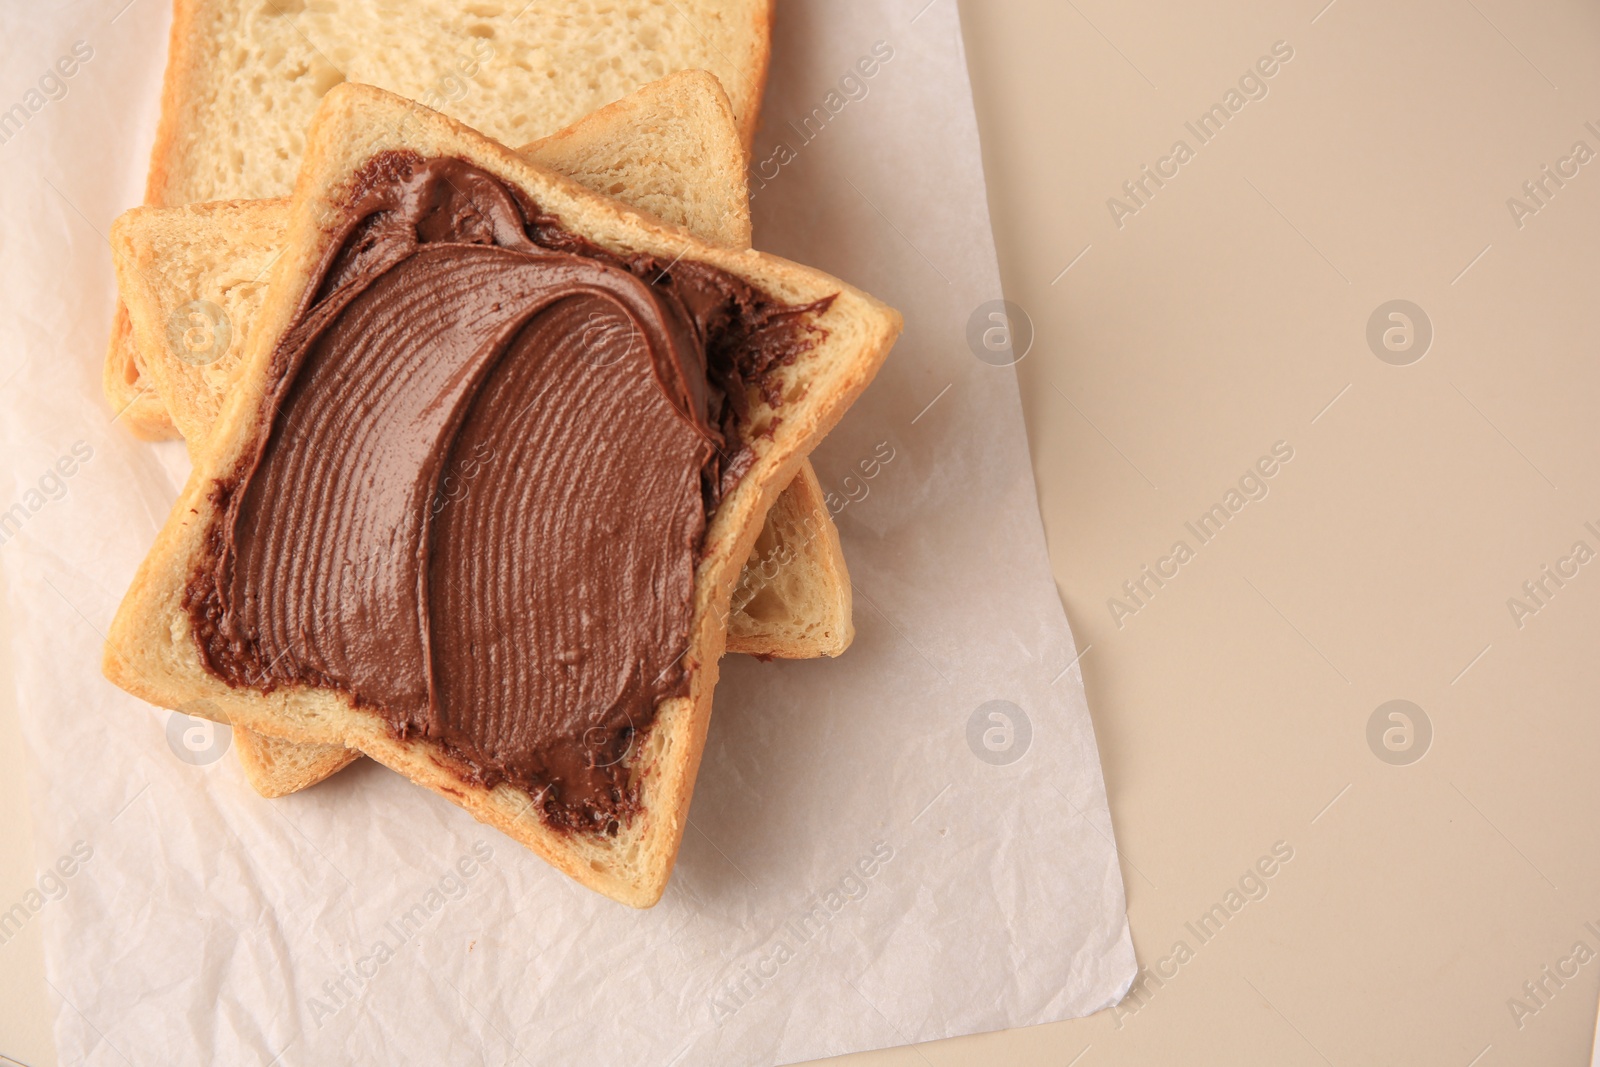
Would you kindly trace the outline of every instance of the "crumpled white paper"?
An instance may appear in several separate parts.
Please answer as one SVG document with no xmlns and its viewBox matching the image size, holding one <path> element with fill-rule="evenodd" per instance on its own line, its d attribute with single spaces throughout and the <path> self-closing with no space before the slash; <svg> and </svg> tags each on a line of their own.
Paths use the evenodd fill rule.
<svg viewBox="0 0 1600 1067">
<path fill-rule="evenodd" d="M 990 318 L 1000 291 L 955 0 L 815 0 L 780 5 L 771 81 L 754 160 L 758 246 L 841 275 L 903 310 L 908 329 L 877 380 L 814 458 L 834 504 L 856 590 L 857 640 L 841 660 L 797 663 L 726 660 L 689 828 L 668 893 L 656 909 L 636 913 L 579 887 L 443 800 L 366 761 L 307 793 L 269 803 L 252 794 L 226 748 L 228 737 L 114 690 L 98 673 L 102 635 L 186 468 L 180 445 L 141 445 L 109 418 L 98 383 L 114 292 L 106 235 L 111 219 L 140 198 L 165 52 L 164 0 L 99 0 L 3 12 L 5 97 L 28 113 L 0 130 L 0 192 L 4 210 L 0 395 L 6 476 L 0 484 L 0 543 L 17 696 L 27 742 L 42 891 L 22 921 L 42 923 L 62 1063 L 277 1063 L 774 1064 L 1079 1016 L 1117 1001 L 1135 969 L 1106 798 L 1073 644 L 1047 565 L 1014 373 L 1005 363 L 1005 320 Z"/>
</svg>

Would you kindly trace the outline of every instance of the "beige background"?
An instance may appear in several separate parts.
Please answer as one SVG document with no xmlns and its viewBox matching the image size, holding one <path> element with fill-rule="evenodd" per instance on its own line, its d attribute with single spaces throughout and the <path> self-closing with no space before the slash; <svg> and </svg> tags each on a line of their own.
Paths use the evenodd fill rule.
<svg viewBox="0 0 1600 1067">
<path fill-rule="evenodd" d="M 1036 341 L 1018 369 L 1055 574 L 1078 640 L 1102 754 L 1140 961 L 1169 975 L 1122 1009 L 1083 1020 L 848 1058 L 851 1064 L 1506 1064 L 1587 1064 L 1600 982 L 1597 957 L 1518 1024 L 1506 1002 L 1600 931 L 1600 715 L 1600 560 L 1586 565 L 1518 628 L 1506 601 L 1581 540 L 1600 552 L 1600 477 L 1593 465 L 1600 394 L 1595 328 L 1600 163 L 1583 167 L 1519 228 L 1505 202 L 1583 141 L 1600 153 L 1600 18 L 1592 4 L 1462 0 L 1120 4 L 1107 0 L 962 4 L 1006 293 L 1032 317 Z M 1190 134 L 1186 128 L 1280 40 L 1294 52 L 1254 99 L 1118 229 L 1105 201 Z M 1253 500 L 1119 628 L 1106 602 L 1157 560 L 1279 440 L 1295 452 Z M 53 1062 L 36 923 L 0 950 L 0 1051 L 34 1067 Z M 15 710 L 0 712 L 0 900 L 19 897 L 33 876 Z M 1367 318 L 1390 299 L 1413 300 L 1433 324 L 1432 346 L 1410 366 L 1381 363 L 1366 343 Z M 1425 756 L 1406 766 L 1383 763 L 1368 745 L 1366 724 L 1379 704 L 1399 697 L 1421 706 L 1434 732 Z M 1279 841 L 1294 853 L 1209 942 L 1188 929 Z"/>
</svg>

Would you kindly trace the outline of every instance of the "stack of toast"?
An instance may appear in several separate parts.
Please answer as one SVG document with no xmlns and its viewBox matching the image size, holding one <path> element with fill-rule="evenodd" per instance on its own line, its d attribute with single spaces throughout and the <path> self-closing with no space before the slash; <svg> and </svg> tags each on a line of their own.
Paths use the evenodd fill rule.
<svg viewBox="0 0 1600 1067">
<path fill-rule="evenodd" d="M 105 392 L 121 423 L 143 439 L 184 438 L 194 467 L 190 479 L 122 605 L 109 636 L 103 669 L 116 685 L 161 706 L 230 723 L 246 778 L 268 798 L 312 786 L 365 753 L 502 829 L 584 884 L 634 907 L 655 903 L 670 875 L 705 737 L 718 660 L 725 650 L 782 659 L 840 655 L 852 639 L 850 586 L 838 538 L 807 455 L 874 374 L 901 327 L 895 312 L 840 281 L 751 250 L 745 167 L 770 52 L 771 0 L 694 0 L 623 6 L 572 0 L 432 0 L 396 17 L 358 0 L 178 0 L 146 206 L 125 213 L 111 233 L 120 300 L 106 362 Z M 286 355 L 366 250 L 394 210 L 365 207 L 377 187 L 411 190 L 442 159 L 451 211 L 477 225 L 487 182 L 513 201 L 525 231 L 489 243 L 578 258 L 612 280 L 624 275 L 669 311 L 681 278 L 711 278 L 748 313 L 752 304 L 771 309 L 756 333 L 739 333 L 721 312 L 691 315 L 707 369 L 731 346 L 782 354 L 709 389 L 728 433 L 710 445 L 722 477 L 704 492 L 703 526 L 681 563 L 691 590 L 681 649 L 657 649 L 675 681 L 617 731 L 603 819 L 574 828 L 560 817 L 562 790 L 579 791 L 558 772 L 519 778 L 448 728 L 439 652 L 424 653 L 428 710 L 414 723 L 383 715 L 373 689 L 321 665 L 294 642 L 252 672 L 218 670 L 218 648 L 260 653 L 262 636 L 246 626 L 211 636 L 195 583 L 214 571 L 231 582 L 240 490 L 287 436 L 298 367 Z M 430 516 L 480 489 L 460 464 L 429 475 Z M 596 655 L 566 650 L 527 671 L 581 671 L 611 643 L 606 629 L 589 629 Z M 589 617 L 597 583 L 577 580 L 536 598 Z M 353 643 L 389 622 L 335 607 L 328 627 Z M 565 536 L 534 500 L 524 517 L 538 539 Z M 599 732 L 619 708 L 561 709 Z M 381 475 L 368 459 L 345 470 L 356 494 Z M 543 709 L 494 710 L 491 716 L 544 715 Z"/>
</svg>

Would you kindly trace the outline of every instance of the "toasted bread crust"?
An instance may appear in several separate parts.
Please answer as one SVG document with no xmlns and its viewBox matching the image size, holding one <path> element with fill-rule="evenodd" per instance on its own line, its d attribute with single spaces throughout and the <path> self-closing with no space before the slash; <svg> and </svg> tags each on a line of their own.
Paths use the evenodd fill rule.
<svg viewBox="0 0 1600 1067">
<path fill-rule="evenodd" d="M 160 395 L 146 381 L 142 359 L 135 344 L 126 306 L 118 299 L 102 379 L 103 392 L 114 413 L 140 440 L 155 441 L 174 439 L 181 436 Z M 145 204 L 155 206 L 162 205 L 161 192 L 168 182 L 183 91 L 193 67 L 191 40 L 199 0 L 174 0 L 173 20 L 169 34 L 168 63 L 164 72 L 160 114 L 146 185 Z"/>
</svg>

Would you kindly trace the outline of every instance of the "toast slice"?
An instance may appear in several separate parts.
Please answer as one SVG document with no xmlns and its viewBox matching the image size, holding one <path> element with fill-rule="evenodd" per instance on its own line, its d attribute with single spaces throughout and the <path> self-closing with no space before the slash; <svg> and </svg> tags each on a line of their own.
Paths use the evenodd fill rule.
<svg viewBox="0 0 1600 1067">
<path fill-rule="evenodd" d="M 899 314 L 864 293 L 819 272 L 752 251 L 736 251 L 699 241 L 598 195 L 445 117 L 372 87 L 346 84 L 329 92 L 316 112 L 295 193 L 286 250 L 274 266 L 268 297 L 247 349 L 244 370 L 224 406 L 213 436 L 113 621 L 103 665 L 108 678 L 133 694 L 167 707 L 192 706 L 246 727 L 359 749 L 514 837 L 569 876 L 611 898 L 641 908 L 657 902 L 667 882 L 681 838 L 709 721 L 731 592 L 774 500 L 798 472 L 803 459 L 869 383 L 902 328 Z M 345 690 L 297 683 L 265 690 L 227 684 L 205 666 L 187 599 L 192 582 L 210 571 L 223 498 L 246 457 L 261 447 L 281 380 L 272 378 L 281 339 L 315 295 L 308 291 L 343 240 L 337 221 L 395 152 L 458 160 L 505 184 L 571 232 L 613 256 L 646 264 L 700 264 L 797 308 L 807 308 L 810 342 L 767 370 L 764 388 L 744 391 L 749 416 L 736 430 L 750 465 L 727 488 L 709 515 L 695 564 L 687 646 L 679 656 L 685 692 L 661 699 L 620 760 L 632 806 L 602 831 L 559 829 L 547 820 L 548 798 L 502 780 L 491 787 L 472 774 L 462 752 L 414 731 L 399 731 Z"/>
<path fill-rule="evenodd" d="M 242 360 L 243 349 L 265 294 L 267 272 L 283 247 L 289 212 L 287 200 L 211 202 L 176 208 L 136 208 L 118 219 L 112 231 L 120 287 L 149 376 L 193 453 L 202 447 Z M 748 197 L 737 130 L 722 87 L 706 72 L 685 70 L 649 85 L 545 140 L 519 149 L 520 153 L 582 183 L 721 245 L 749 247 Z M 740 578 L 741 601 L 730 615 L 728 651 L 791 659 L 841 655 L 853 638 L 851 590 L 840 541 L 808 460 L 771 510 L 756 549 Z M 241 727 L 233 737 L 248 782 L 264 797 L 281 797 L 315 784 L 349 765 L 358 755 L 342 747 L 265 737 Z"/>
<path fill-rule="evenodd" d="M 768 68 L 773 0 L 684 0 L 636 5 L 596 4 L 589 0 L 418 0 L 395 9 L 369 0 L 176 0 L 159 122 L 144 202 L 151 206 L 173 206 L 202 201 L 278 197 L 290 193 L 305 141 L 305 128 L 323 92 L 344 81 L 372 84 L 439 110 L 511 145 L 550 135 L 643 85 L 680 70 L 708 69 L 726 89 L 746 148 L 753 137 Z M 103 389 L 118 421 L 143 440 L 178 437 L 178 429 L 148 381 L 119 306 L 103 373 Z"/>
</svg>

